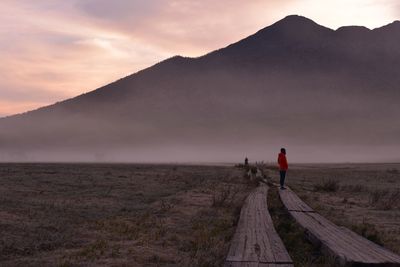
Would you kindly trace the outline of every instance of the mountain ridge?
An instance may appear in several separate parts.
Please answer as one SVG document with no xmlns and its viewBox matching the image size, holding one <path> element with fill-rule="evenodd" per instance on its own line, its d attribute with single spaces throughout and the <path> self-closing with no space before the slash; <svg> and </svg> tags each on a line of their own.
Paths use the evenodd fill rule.
<svg viewBox="0 0 400 267">
<path fill-rule="evenodd" d="M 60 159 L 94 160 L 98 158 L 114 160 L 164 160 L 173 154 L 176 160 L 189 159 L 194 161 L 203 159 L 228 160 L 234 159 L 246 151 L 255 151 L 253 156 L 261 157 L 265 152 L 260 146 L 271 147 L 289 145 L 295 156 L 307 152 L 307 160 L 320 159 L 333 160 L 340 157 L 340 148 L 349 159 L 364 160 L 386 158 L 397 158 L 396 149 L 400 147 L 396 137 L 400 131 L 399 126 L 393 123 L 400 112 L 397 104 L 400 99 L 399 84 L 400 49 L 397 45 L 397 23 L 392 23 L 377 29 L 369 30 L 354 26 L 335 30 L 329 29 L 301 16 L 289 16 L 247 37 L 226 47 L 195 58 L 175 56 L 88 93 L 31 112 L 0 119 L 0 160 L 20 159 L 35 160 Z M 373 152 L 387 148 L 388 154 L 377 157 Z M 361 151 L 352 155 L 352 146 Z M 336 151 L 331 156 L 327 151 Z M 383 32 L 382 38 L 375 37 Z"/>
<path fill-rule="evenodd" d="M 303 16 L 299 15 L 289 15 L 284 18 L 270 25 L 243 39 L 233 43 L 227 46 L 198 57 L 188 57 L 180 55 L 176 55 L 166 59 L 144 69 L 138 71 L 132 74 L 122 78 L 116 80 L 110 83 L 93 90 L 71 98 L 57 102 L 53 104 L 47 106 L 41 107 L 35 110 L 27 111 L 20 114 L 15 114 L 0 118 L 0 120 L 3 119 L 26 114 L 34 111 L 53 106 L 78 97 L 85 95 L 90 94 L 98 90 L 125 79 L 135 75 L 137 75 L 149 69 L 157 67 L 164 64 L 168 64 L 169 62 L 178 63 L 182 63 L 183 61 L 200 59 L 224 49 L 237 45 L 237 44 L 252 38 L 262 33 L 266 30 L 270 30 L 271 27 L 278 26 L 283 24 L 287 24 L 294 25 L 292 24 L 302 23 L 314 26 L 321 29 L 327 30 L 333 32 L 350 31 L 355 30 L 364 32 L 368 30 L 369 33 L 380 30 L 390 28 L 399 27 L 397 28 L 400 32 L 400 21 L 396 20 L 393 22 L 383 26 L 372 29 L 372 30 L 364 26 L 342 26 L 335 30 L 318 24 L 312 20 Z"/>
</svg>

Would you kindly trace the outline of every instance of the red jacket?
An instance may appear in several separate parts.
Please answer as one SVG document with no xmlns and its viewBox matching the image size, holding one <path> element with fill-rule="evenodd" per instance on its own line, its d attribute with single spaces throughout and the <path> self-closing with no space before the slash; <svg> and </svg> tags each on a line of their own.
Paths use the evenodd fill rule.
<svg viewBox="0 0 400 267">
<path fill-rule="evenodd" d="M 278 158 L 279 170 L 286 171 L 288 169 L 288 165 L 287 160 L 285 154 L 281 153 L 280 152 Z"/>
</svg>

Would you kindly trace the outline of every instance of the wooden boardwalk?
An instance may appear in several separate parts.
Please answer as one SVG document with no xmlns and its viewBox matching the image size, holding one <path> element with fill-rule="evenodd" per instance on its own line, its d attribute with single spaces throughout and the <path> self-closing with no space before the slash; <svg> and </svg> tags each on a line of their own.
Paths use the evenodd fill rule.
<svg viewBox="0 0 400 267">
<path fill-rule="evenodd" d="M 323 252 L 335 258 L 339 266 L 388 266 L 392 267 L 400 266 L 400 256 L 366 239 L 344 227 L 339 227 L 315 212 L 306 204 L 291 190 L 288 188 L 285 190 L 279 190 L 280 197 L 283 203 L 291 215 L 305 230 L 307 236 L 311 242 L 320 247 Z"/>
<path fill-rule="evenodd" d="M 262 185 L 249 195 L 242 208 L 237 228 L 231 244 L 229 252 L 226 261 L 225 266 L 240 267 L 293 267 L 293 263 L 280 238 L 274 228 L 273 223 L 268 211 L 267 204 L 267 198 L 268 186 Z"/>
</svg>

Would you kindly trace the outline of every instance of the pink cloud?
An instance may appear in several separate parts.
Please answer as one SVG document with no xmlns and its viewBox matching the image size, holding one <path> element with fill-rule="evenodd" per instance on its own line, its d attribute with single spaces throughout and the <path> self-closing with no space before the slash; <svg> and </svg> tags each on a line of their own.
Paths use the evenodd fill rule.
<svg viewBox="0 0 400 267">
<path fill-rule="evenodd" d="M 100 86 L 149 66 L 176 54 L 187 56 L 199 56 L 237 41 L 278 20 L 289 14 L 296 13 L 306 15 L 327 26 L 336 26 L 350 18 L 359 24 L 373 22 L 382 25 L 400 15 L 397 0 L 354 0 L 348 6 L 358 10 L 346 10 L 347 13 L 335 13 L 346 0 L 327 3 L 315 0 L 276 0 L 270 1 L 260 0 L 248 1 L 236 0 L 214 1 L 210 0 L 198 1 L 176 0 L 171 1 L 157 0 L 148 1 L 130 0 L 72 0 L 68 1 L 54 0 L 33 1 L 29 0 L 2 0 L 0 4 L 0 54 L 1 58 L 0 71 L 2 78 L 0 82 L 0 100 L 9 102 L 11 106 L 18 98 L 23 103 L 32 100 L 27 106 L 17 104 L 15 109 L 6 109 L 15 112 L 30 110 L 36 102 L 38 106 L 44 103 L 48 104 L 92 90 Z"/>
</svg>

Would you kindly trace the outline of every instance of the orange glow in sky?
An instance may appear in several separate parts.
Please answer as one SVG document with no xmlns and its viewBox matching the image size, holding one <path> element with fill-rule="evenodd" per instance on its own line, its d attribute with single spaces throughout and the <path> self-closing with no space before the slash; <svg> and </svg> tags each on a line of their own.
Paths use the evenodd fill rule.
<svg viewBox="0 0 400 267">
<path fill-rule="evenodd" d="M 30 110 L 87 92 L 177 54 L 185 56 L 198 56 L 237 41 L 291 14 L 303 15 L 323 25 L 334 29 L 346 25 L 361 25 L 373 28 L 382 26 L 400 18 L 400 4 L 398 0 L 340 0 L 332 1 L 310 0 L 255 0 L 251 1 L 231 0 L 212 1 L 166 0 L 141 1 L 137 0 L 71 0 L 67 1 L 57 0 L 1 0 L 0 5 L 0 117 Z"/>
</svg>

